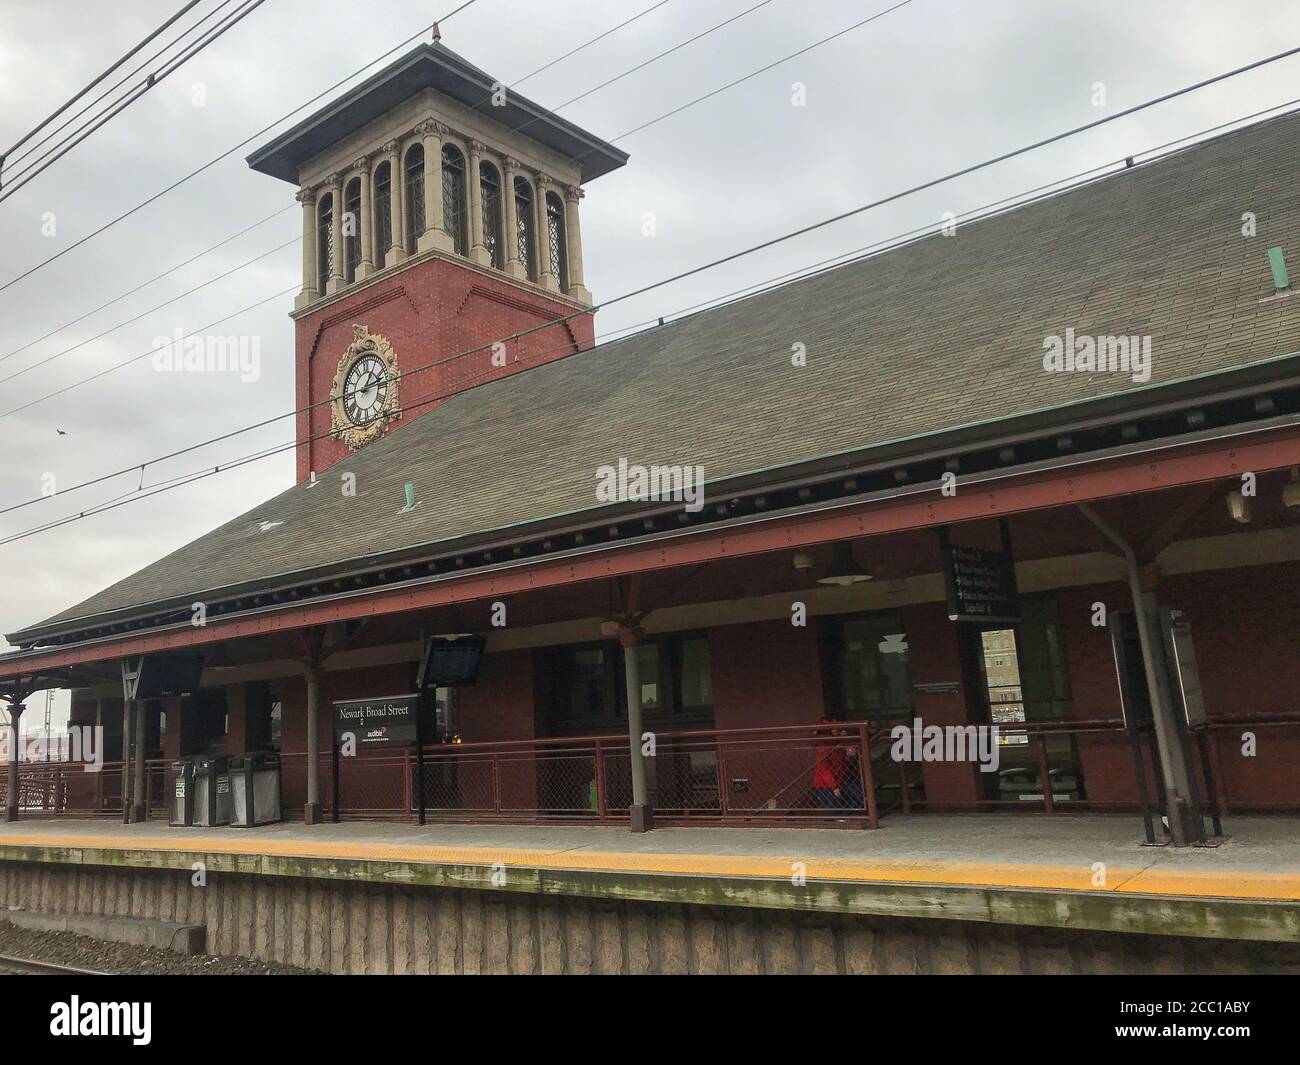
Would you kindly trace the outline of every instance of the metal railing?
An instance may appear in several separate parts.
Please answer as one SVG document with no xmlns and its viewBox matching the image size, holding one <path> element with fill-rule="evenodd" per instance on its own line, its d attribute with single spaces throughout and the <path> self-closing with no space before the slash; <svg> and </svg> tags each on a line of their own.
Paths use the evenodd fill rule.
<svg viewBox="0 0 1300 1065">
<path fill-rule="evenodd" d="M 1092 736 L 1116 739 L 1124 744 L 1129 758 L 1147 758 L 1135 747 L 1121 719 L 1067 720 L 1000 722 L 997 727 L 1003 741 L 1024 740 L 1023 747 L 1033 755 L 1026 765 L 1001 770 L 1013 778 L 1000 775 L 992 781 L 996 796 L 975 795 L 965 798 L 932 799 L 914 794 L 921 788 L 922 768 L 910 760 L 896 761 L 898 779 L 896 803 L 890 806 L 906 814 L 916 807 L 928 810 L 976 810 L 1000 808 L 1041 811 L 1054 815 L 1064 804 L 1073 811 L 1102 810 L 1127 811 L 1135 807 L 1137 799 L 1117 800 L 1098 800 L 1087 797 L 1082 756 L 1074 764 L 1053 766 L 1048 742 L 1054 737 Z M 1013 750 L 1012 743 L 1003 743 L 1002 751 Z M 1146 780 L 1155 779 L 1148 773 Z"/>
<path fill-rule="evenodd" d="M 45 762 L 21 762 L 18 767 L 18 809 L 20 817 L 72 817 L 121 816 L 123 808 L 122 785 L 124 764 L 120 761 L 104 761 L 97 769 L 81 761 Z M 165 760 L 151 759 L 146 762 L 146 804 L 152 810 L 165 810 L 170 782 L 170 775 Z M 0 763 L 0 808 L 8 803 L 8 766 Z"/>
<path fill-rule="evenodd" d="M 657 733 L 646 764 L 656 818 L 660 823 L 777 824 L 875 827 L 882 812 L 988 809 L 1115 811 L 1134 809 L 1135 798 L 1090 798 L 1083 779 L 1087 756 L 1064 762 L 1050 747 L 1057 736 L 1099 741 L 1136 772 L 1138 757 L 1154 802 L 1159 805 L 1158 771 L 1149 749 L 1134 752 L 1132 739 L 1119 719 L 1018 722 L 999 726 L 1004 738 L 1024 739 L 1011 749 L 1027 752 L 1014 787 L 991 787 L 968 798 L 927 799 L 921 763 L 891 758 L 890 724 L 853 722 L 746 729 L 712 729 Z M 425 746 L 424 795 L 427 818 L 438 821 L 626 823 L 631 796 L 631 766 L 626 736 L 590 735 L 577 737 Z M 340 758 L 336 795 L 329 751 L 321 753 L 320 779 L 327 818 L 415 820 L 418 806 L 417 757 L 413 747 Z M 82 762 L 21 762 L 18 768 L 19 817 L 111 817 L 122 815 L 122 761 L 109 761 L 93 772 Z M 1223 772 L 1208 773 L 1216 733 L 1237 728 L 1281 728 L 1300 724 L 1297 713 L 1215 718 L 1194 731 L 1209 796 L 1222 811 L 1273 807 L 1238 800 Z M 282 755 L 284 807 L 289 818 L 302 810 L 306 795 L 306 754 L 293 752 Z M 168 760 L 146 761 L 146 801 L 152 817 L 165 817 L 173 778 Z M 0 807 L 7 803 L 7 768 L 0 762 Z"/>
<path fill-rule="evenodd" d="M 861 723 L 844 723 L 833 728 L 824 725 L 657 733 L 646 762 L 656 819 L 661 822 L 702 823 L 806 823 L 877 826 L 869 728 Z M 427 817 L 436 820 L 535 822 L 541 821 L 624 822 L 631 802 L 631 762 L 627 737 L 595 735 L 566 738 L 425 746 L 424 753 L 424 802 Z M 410 819 L 416 816 L 419 796 L 416 751 L 409 749 L 339 758 L 337 796 L 334 791 L 329 753 L 321 754 L 320 777 L 326 815 L 340 819 Z M 306 755 L 289 753 L 281 759 L 286 810 L 302 809 L 306 796 Z"/>
</svg>

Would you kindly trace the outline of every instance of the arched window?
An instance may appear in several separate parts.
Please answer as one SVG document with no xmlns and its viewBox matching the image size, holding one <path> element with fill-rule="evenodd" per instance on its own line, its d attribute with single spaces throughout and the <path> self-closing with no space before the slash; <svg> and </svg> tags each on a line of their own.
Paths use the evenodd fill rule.
<svg viewBox="0 0 1300 1065">
<path fill-rule="evenodd" d="M 567 253 L 563 204 L 555 193 L 547 193 L 545 198 L 547 231 L 551 263 L 559 283 L 561 290 L 568 291 Z"/>
<path fill-rule="evenodd" d="M 317 265 L 318 292 L 324 294 L 333 271 L 333 194 L 326 194 L 319 202 L 317 211 L 318 215 L 317 240 L 318 244 Z"/>
<path fill-rule="evenodd" d="M 404 164 L 405 208 L 405 246 L 408 254 L 414 254 L 418 239 L 425 231 L 424 152 L 422 144 L 416 144 L 407 151 Z"/>
<path fill-rule="evenodd" d="M 524 276 L 536 281 L 535 222 L 532 187 L 526 179 L 516 177 L 514 185 L 518 256 Z"/>
<path fill-rule="evenodd" d="M 376 267 L 382 269 L 385 264 L 388 251 L 392 246 L 392 199 L 391 166 L 386 160 L 377 167 L 374 177 L 374 220 Z"/>
<path fill-rule="evenodd" d="M 344 243 L 346 251 L 345 262 L 345 278 L 350 283 L 355 280 L 356 270 L 361 258 L 360 217 L 361 179 L 357 177 L 348 183 L 343 197 L 344 207 L 343 225 Z"/>
<path fill-rule="evenodd" d="M 462 255 L 468 255 L 465 168 L 464 156 L 454 145 L 445 145 L 442 152 L 442 171 L 444 227 L 456 252 Z"/>
<path fill-rule="evenodd" d="M 492 164 L 484 162 L 480 166 L 480 186 L 483 217 L 484 243 L 489 255 L 489 263 L 494 269 L 504 269 L 504 243 L 501 238 L 502 214 L 501 184 L 498 172 Z"/>
</svg>

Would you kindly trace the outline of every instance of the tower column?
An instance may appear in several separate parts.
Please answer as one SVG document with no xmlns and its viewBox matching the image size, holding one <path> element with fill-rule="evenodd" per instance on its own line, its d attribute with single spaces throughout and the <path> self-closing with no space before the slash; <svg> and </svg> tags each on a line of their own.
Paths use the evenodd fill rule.
<svg viewBox="0 0 1300 1065">
<path fill-rule="evenodd" d="M 502 161 L 502 185 L 504 232 L 504 246 L 502 260 L 505 272 L 515 278 L 526 279 L 525 271 L 519 257 L 518 223 L 514 183 L 519 167 L 518 161 L 506 155 Z"/>
<path fill-rule="evenodd" d="M 536 171 L 534 177 L 534 206 L 536 222 L 535 231 L 538 260 L 537 283 L 548 290 L 556 292 L 560 290 L 556 265 L 552 260 L 550 240 L 550 230 L 547 213 L 546 193 L 551 183 L 548 175 L 541 171 Z"/>
<path fill-rule="evenodd" d="M 364 155 L 354 163 L 353 170 L 360 182 L 359 217 L 356 221 L 358 238 L 360 242 L 360 255 L 355 274 L 356 280 L 361 280 L 375 271 L 373 211 L 371 205 L 370 157 Z"/>
<path fill-rule="evenodd" d="M 443 139 L 449 131 L 448 127 L 435 120 L 429 119 L 420 123 L 415 129 L 422 139 L 424 154 L 425 231 L 418 239 L 417 250 L 422 252 L 431 249 L 446 251 L 452 250 L 451 241 L 445 229 L 442 198 L 442 149 Z"/>
<path fill-rule="evenodd" d="M 490 265 L 490 257 L 484 241 L 484 226 L 480 167 L 483 153 L 486 147 L 482 142 L 470 139 L 469 147 L 468 172 L 466 176 L 468 186 L 470 259 L 481 265 Z"/>
<path fill-rule="evenodd" d="M 383 151 L 387 154 L 390 165 L 390 201 L 391 245 L 385 265 L 391 267 L 406 257 L 405 238 L 405 182 L 399 141 L 393 140 L 383 145 Z"/>
<path fill-rule="evenodd" d="M 342 175 L 336 174 L 329 179 L 327 186 L 331 195 L 331 215 L 332 231 L 330 262 L 330 274 L 326 289 L 327 293 L 333 293 L 344 287 L 344 259 L 343 234 Z"/>
<path fill-rule="evenodd" d="M 317 286 L 317 198 L 316 189 L 309 187 L 302 187 L 295 196 L 303 208 L 303 288 L 295 300 L 295 309 L 301 308 L 319 297 Z"/>
<path fill-rule="evenodd" d="M 564 192 L 566 210 L 565 215 L 565 229 L 568 275 L 568 294 L 579 301 L 591 303 L 591 294 L 585 287 L 583 275 L 582 250 L 579 216 L 579 203 L 584 194 L 579 186 L 566 186 Z"/>
</svg>

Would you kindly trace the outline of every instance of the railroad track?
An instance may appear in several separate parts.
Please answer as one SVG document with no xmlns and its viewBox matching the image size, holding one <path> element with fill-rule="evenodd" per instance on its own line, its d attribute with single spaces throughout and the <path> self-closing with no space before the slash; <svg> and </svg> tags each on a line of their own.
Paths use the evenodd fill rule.
<svg viewBox="0 0 1300 1065">
<path fill-rule="evenodd" d="M 0 975 L 112 975 L 103 972 L 16 956 L 0 954 Z"/>
</svg>

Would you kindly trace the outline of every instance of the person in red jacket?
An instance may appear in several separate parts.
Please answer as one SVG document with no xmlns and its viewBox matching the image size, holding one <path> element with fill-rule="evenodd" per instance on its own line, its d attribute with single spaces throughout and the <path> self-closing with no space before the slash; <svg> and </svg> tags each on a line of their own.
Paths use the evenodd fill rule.
<svg viewBox="0 0 1300 1065">
<path fill-rule="evenodd" d="M 825 810 L 838 809 L 845 805 L 843 790 L 848 767 L 845 746 L 840 738 L 843 734 L 843 730 L 831 729 L 827 740 L 818 742 L 815 749 L 816 761 L 813 772 L 813 785 L 819 806 Z M 822 717 L 821 724 L 833 724 L 832 718 Z"/>
</svg>

